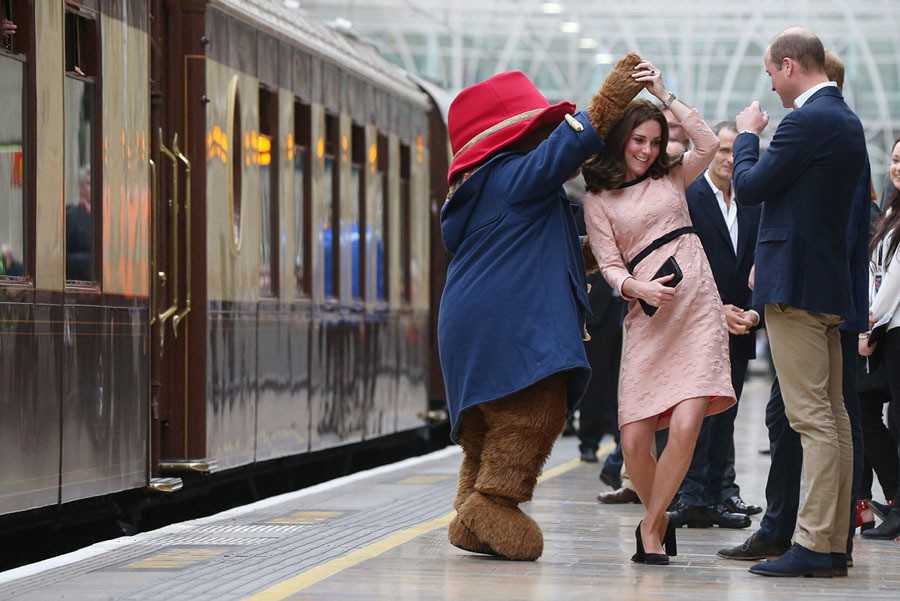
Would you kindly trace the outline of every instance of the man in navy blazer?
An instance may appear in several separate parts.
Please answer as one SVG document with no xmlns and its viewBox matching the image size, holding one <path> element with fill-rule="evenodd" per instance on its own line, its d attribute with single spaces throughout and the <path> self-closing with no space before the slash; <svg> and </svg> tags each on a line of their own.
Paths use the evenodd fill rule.
<svg viewBox="0 0 900 601">
<path fill-rule="evenodd" d="M 725 121 L 712 127 L 721 142 L 708 170 L 687 188 L 686 195 L 692 223 L 703 245 L 724 307 L 728 325 L 732 383 L 738 400 L 743 387 L 749 360 L 756 357 L 754 327 L 760 323 L 760 314 L 750 308 L 752 292 L 747 281 L 753 264 L 760 217 L 760 207 L 739 205 L 735 200 L 732 184 L 733 158 L 732 151 L 737 132 L 736 123 Z M 752 524 L 748 516 L 763 511 L 760 507 L 746 505 L 740 497 L 739 488 L 734 482 L 734 423 L 737 413 L 736 405 L 722 413 L 705 418 L 693 454 L 691 465 L 679 490 L 677 502 L 671 515 L 676 526 L 744 528 Z"/>
<path fill-rule="evenodd" d="M 767 331 L 790 425 L 799 434 L 803 450 L 803 487 L 806 493 L 798 517 L 798 530 L 793 547 L 777 560 L 752 566 L 751 573 L 769 576 L 830 576 L 846 572 L 846 547 L 850 516 L 853 454 L 850 423 L 843 401 L 841 343 L 838 327 L 853 311 L 848 251 L 845 239 L 852 198 L 866 166 L 866 147 L 862 125 L 825 72 L 825 50 L 820 40 L 809 30 L 792 28 L 775 35 L 766 51 L 764 63 L 773 88 L 786 108 L 796 108 L 781 121 L 765 154 L 759 157 L 759 134 L 769 121 L 755 101 L 735 119 L 740 133 L 735 141 L 734 184 L 741 204 L 763 204 L 756 254 L 754 306 L 764 305 Z"/>
</svg>

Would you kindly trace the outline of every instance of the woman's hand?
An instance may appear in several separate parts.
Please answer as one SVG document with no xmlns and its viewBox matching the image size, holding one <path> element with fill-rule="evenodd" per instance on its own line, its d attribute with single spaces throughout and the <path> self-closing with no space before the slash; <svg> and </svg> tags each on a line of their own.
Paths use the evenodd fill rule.
<svg viewBox="0 0 900 601">
<path fill-rule="evenodd" d="M 660 70 L 647 60 L 644 60 L 634 67 L 634 72 L 631 76 L 637 81 L 643 83 L 646 89 L 653 95 L 660 100 L 664 102 L 668 99 L 669 93 L 663 81 L 662 75 Z"/>
<path fill-rule="evenodd" d="M 666 306 L 674 300 L 676 289 L 665 285 L 674 278 L 674 274 L 670 274 L 651 281 L 640 281 L 633 277 L 626 279 L 622 285 L 622 292 L 624 297 L 630 299 L 638 299 L 643 300 L 649 304 L 660 308 Z"/>
</svg>

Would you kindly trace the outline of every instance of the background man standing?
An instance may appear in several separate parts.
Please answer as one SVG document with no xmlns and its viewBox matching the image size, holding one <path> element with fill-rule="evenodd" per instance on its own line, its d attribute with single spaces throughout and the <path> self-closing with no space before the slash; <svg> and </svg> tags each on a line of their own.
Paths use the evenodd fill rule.
<svg viewBox="0 0 900 601">
<path fill-rule="evenodd" d="M 753 265 L 760 215 L 759 206 L 741 206 L 735 200 L 732 186 L 733 144 L 738 133 L 734 122 L 722 122 L 712 127 L 720 141 L 720 146 L 708 170 L 687 188 L 686 193 L 691 219 L 706 252 L 724 307 L 728 327 L 732 382 L 736 395 L 740 399 L 749 360 L 755 357 L 755 335 L 751 333 L 760 321 L 759 313 L 749 308 L 752 293 L 747 282 Z M 724 412 L 705 418 L 694 452 L 691 465 L 679 490 L 678 500 L 671 514 L 675 526 L 743 528 L 751 525 L 749 516 L 763 511 L 760 507 L 745 504 L 735 490 L 740 490 L 734 483 L 734 423 L 737 413 L 736 405 Z M 726 491 L 729 481 L 734 488 Z"/>
</svg>

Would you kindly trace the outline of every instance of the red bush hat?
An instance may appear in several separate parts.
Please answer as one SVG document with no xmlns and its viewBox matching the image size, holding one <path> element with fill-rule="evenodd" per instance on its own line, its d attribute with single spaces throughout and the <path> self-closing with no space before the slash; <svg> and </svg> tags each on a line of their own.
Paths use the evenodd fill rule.
<svg viewBox="0 0 900 601">
<path fill-rule="evenodd" d="M 566 114 L 574 114 L 575 104 L 566 101 L 551 105 L 522 71 L 499 73 L 485 81 L 473 85 L 461 91 L 450 105 L 448 115 L 448 126 L 453 157 L 448 174 L 448 182 L 452 184 L 455 177 L 463 171 L 482 162 L 499 150 L 525 136 L 543 125 L 560 123 Z"/>
</svg>

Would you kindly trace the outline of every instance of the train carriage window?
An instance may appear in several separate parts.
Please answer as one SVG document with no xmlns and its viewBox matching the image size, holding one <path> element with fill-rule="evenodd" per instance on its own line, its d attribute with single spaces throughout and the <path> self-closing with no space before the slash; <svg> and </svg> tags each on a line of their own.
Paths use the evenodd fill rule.
<svg viewBox="0 0 900 601">
<path fill-rule="evenodd" d="M 351 212 L 348 218 L 349 234 L 351 241 L 351 294 L 353 300 L 361 300 L 363 295 L 363 284 L 365 280 L 366 268 L 366 249 L 363 234 L 366 230 L 367 221 L 366 216 L 366 206 L 365 135 L 364 127 L 354 125 L 352 129 L 351 178 Z"/>
<path fill-rule="evenodd" d="M 339 118 L 328 113 L 325 118 L 324 185 L 323 203 L 319 225 L 318 223 L 320 248 L 319 258 L 324 276 L 324 294 L 327 299 L 337 297 L 339 288 L 340 252 L 339 225 L 339 200 L 338 196 L 339 186 Z"/>
<path fill-rule="evenodd" d="M 385 259 L 387 255 L 385 233 L 387 229 L 387 220 L 385 196 L 387 192 L 387 184 L 386 180 L 388 151 L 386 137 L 379 133 L 377 140 L 369 150 L 369 162 L 372 196 L 369 200 L 370 207 L 367 212 L 365 292 L 367 300 L 386 301 L 386 276 L 387 264 Z"/>
<path fill-rule="evenodd" d="M 376 149 L 377 155 L 375 163 L 376 169 L 373 186 L 374 202 L 372 224 L 372 244 L 375 248 L 370 254 L 374 263 L 374 268 L 369 272 L 376 277 L 371 284 L 372 288 L 367 288 L 367 298 L 374 298 L 385 303 L 388 297 L 389 275 L 389 240 L 387 234 L 389 227 L 388 203 L 386 201 L 388 190 L 387 178 L 388 168 L 388 140 L 386 136 L 379 134 Z M 370 275 L 369 282 L 373 281 Z M 369 293 L 374 289 L 374 294 Z"/>
<path fill-rule="evenodd" d="M 272 142 L 278 140 L 278 104 L 277 93 L 261 87 L 259 91 L 259 135 L 251 142 L 254 146 L 254 157 L 260 169 L 260 224 L 259 239 L 260 243 L 259 278 L 260 295 L 264 297 L 275 297 L 278 292 L 278 276 L 279 272 L 278 259 L 279 238 L 278 207 L 278 184 L 279 180 L 277 148 L 278 144 Z"/>
<path fill-rule="evenodd" d="M 402 287 L 401 294 L 401 299 L 404 304 L 408 304 L 412 301 L 411 282 L 411 263 L 412 259 L 411 248 L 411 217 L 410 213 L 411 207 L 411 156 L 409 144 L 400 144 L 400 187 L 399 220 L 400 224 L 399 239 L 401 276 L 400 281 Z"/>
<path fill-rule="evenodd" d="M 69 9 L 66 14 L 65 35 L 66 72 L 64 85 L 66 238 L 66 281 L 92 282 L 97 279 L 97 240 L 100 230 L 98 223 L 100 212 L 98 205 L 99 175 L 98 160 L 99 132 L 99 26 L 94 16 Z"/>
<path fill-rule="evenodd" d="M 309 272 L 309 237 L 307 231 L 311 206 L 309 199 L 311 198 L 310 189 L 311 182 L 309 177 L 311 154 L 311 110 L 310 105 L 295 99 L 294 108 L 293 161 L 294 171 L 294 268 L 295 294 L 300 297 L 310 297 L 310 281 L 306 276 Z"/>
<path fill-rule="evenodd" d="M 27 228 L 29 208 L 27 190 L 31 184 L 28 180 L 28 166 L 33 164 L 33 152 L 26 138 L 30 89 L 28 82 L 28 65 L 32 55 L 30 48 L 30 15 L 23 1 L 1 0 L 0 5 L 0 76 L 0 106 L 4 107 L 0 121 L 0 181 L 8 183 L 0 187 L 0 278 L 7 280 L 26 276 L 28 272 L 28 232 Z"/>
</svg>

